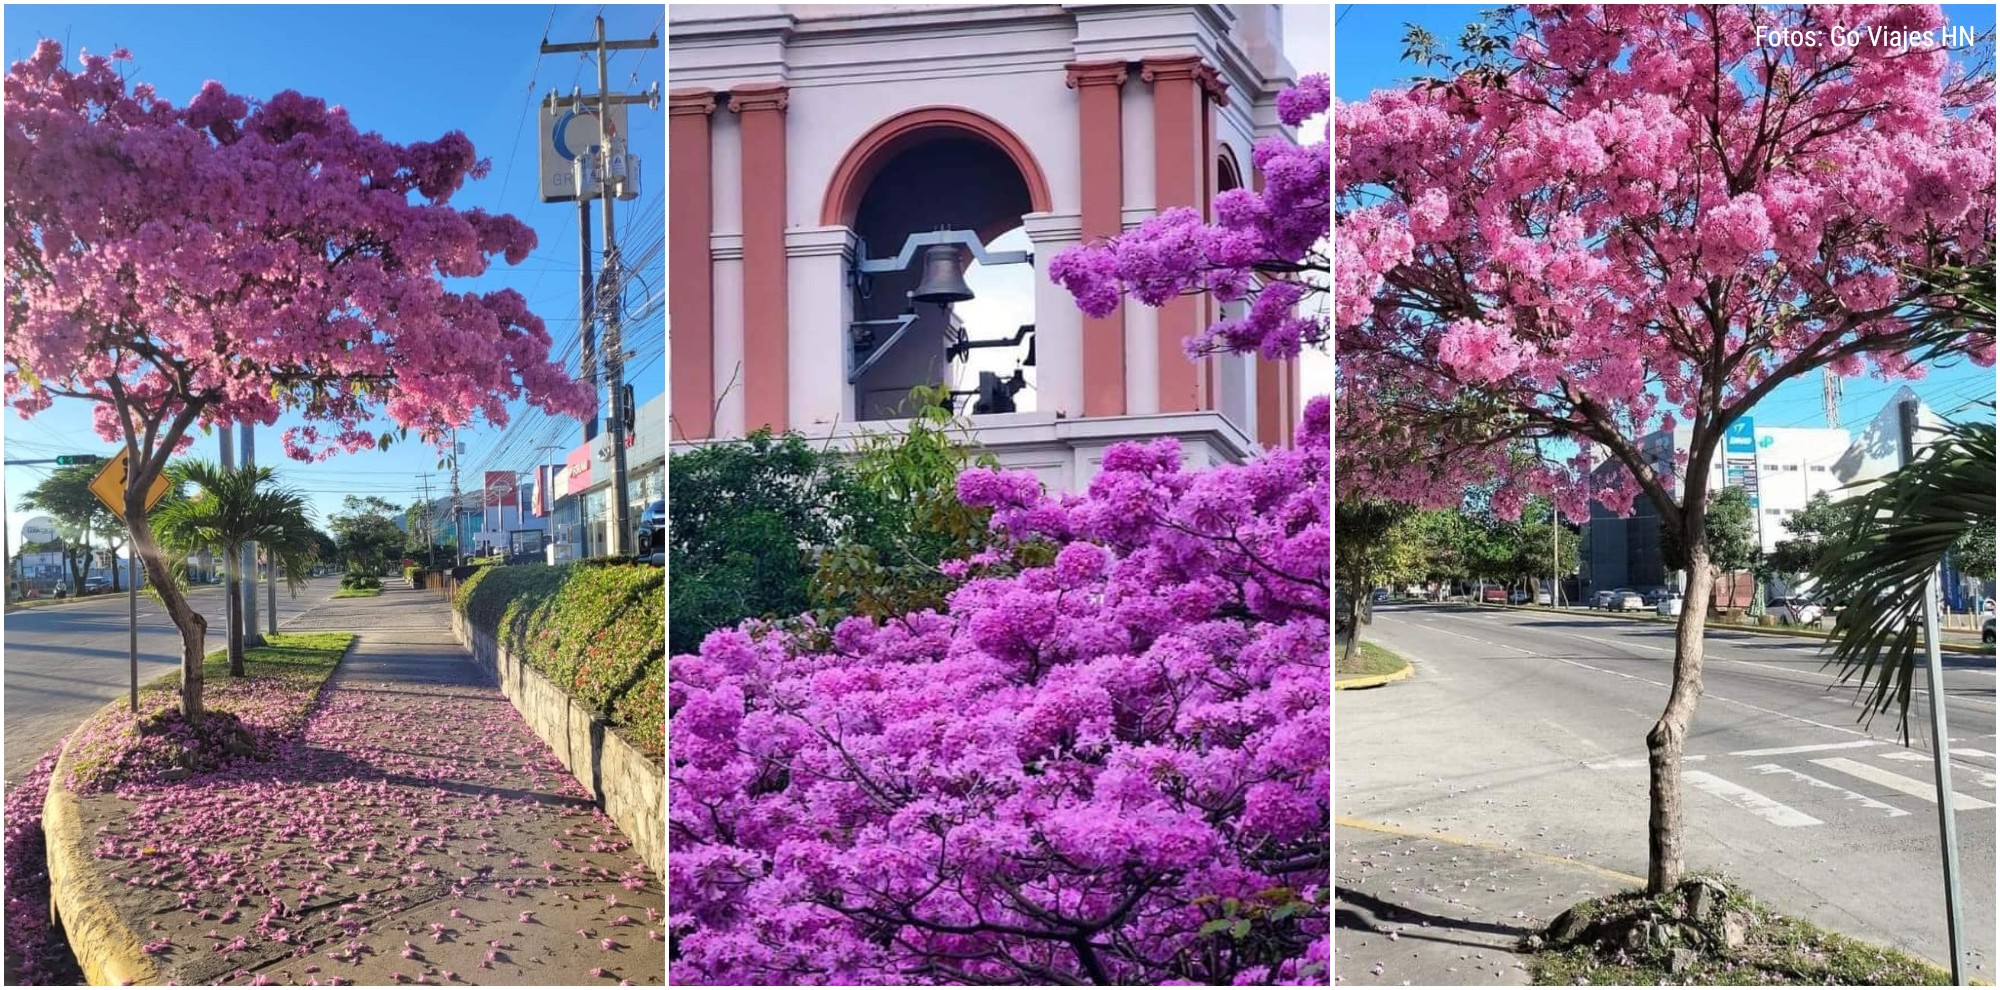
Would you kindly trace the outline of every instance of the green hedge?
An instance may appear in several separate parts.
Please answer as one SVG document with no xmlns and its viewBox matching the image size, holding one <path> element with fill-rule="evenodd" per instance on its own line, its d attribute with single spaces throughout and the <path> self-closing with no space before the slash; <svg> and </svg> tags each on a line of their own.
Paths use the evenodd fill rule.
<svg viewBox="0 0 2000 990">
<path fill-rule="evenodd" d="M 571 694 L 575 700 L 619 729 L 649 754 L 664 759 L 665 627 L 664 571 L 656 566 L 606 562 L 582 562 L 553 567 L 537 564 L 483 568 L 458 587 L 456 605 L 475 626 L 493 631 L 500 643 Z"/>
<path fill-rule="evenodd" d="M 412 566 L 404 568 L 404 578 L 412 588 L 424 588 L 423 578 L 424 570 L 419 567 Z"/>
<path fill-rule="evenodd" d="M 350 572 L 342 577 L 340 587 L 345 590 L 380 590 L 382 586 L 380 578 L 375 576 Z"/>
</svg>

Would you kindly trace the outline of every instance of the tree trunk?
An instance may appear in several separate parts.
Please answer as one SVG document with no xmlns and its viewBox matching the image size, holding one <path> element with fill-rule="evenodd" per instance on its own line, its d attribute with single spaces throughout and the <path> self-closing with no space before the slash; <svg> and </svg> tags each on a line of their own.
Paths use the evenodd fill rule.
<svg viewBox="0 0 2000 990">
<path fill-rule="evenodd" d="M 131 525 L 130 551 L 139 557 L 163 605 L 182 637 L 182 679 L 180 713 L 189 724 L 199 724 L 203 713 L 203 667 L 207 622 L 203 616 L 194 611 L 186 595 L 174 583 L 169 566 L 156 541 L 143 511 L 143 502 L 133 506 L 134 496 L 128 493 L 128 518 L 135 520 Z M 135 514 L 129 511 L 133 508 L 141 509 Z"/>
<path fill-rule="evenodd" d="M 1666 708 L 1648 735 L 1650 791 L 1648 890 L 1655 894 L 1675 888 L 1683 874 L 1683 810 L 1681 798 L 1681 765 L 1685 742 L 1702 692 L 1703 638 L 1708 611 L 1714 596 L 1716 573 L 1710 562 L 1708 545 L 1699 505 L 1690 512 L 1701 532 L 1688 541 L 1688 584 L 1677 626 L 1672 688 Z"/>
<path fill-rule="evenodd" d="M 1348 604 L 1348 640 L 1343 651 L 1343 659 L 1352 662 L 1358 654 L 1360 607 L 1360 597 L 1350 593 Z"/>
</svg>

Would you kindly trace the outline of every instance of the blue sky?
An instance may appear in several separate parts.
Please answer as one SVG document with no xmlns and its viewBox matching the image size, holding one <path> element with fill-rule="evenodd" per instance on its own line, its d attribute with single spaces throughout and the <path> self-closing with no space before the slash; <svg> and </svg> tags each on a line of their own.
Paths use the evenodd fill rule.
<svg viewBox="0 0 2000 990">
<path fill-rule="evenodd" d="M 42 36 L 65 42 L 65 53 L 130 48 L 127 79 L 152 83 L 162 96 L 182 105 L 210 78 L 253 100 L 291 89 L 346 107 L 357 127 L 403 142 L 435 139 L 450 130 L 463 130 L 493 167 L 490 178 L 470 183 L 451 203 L 512 214 L 537 229 L 540 245 L 520 267 L 498 263 L 481 279 L 454 281 L 454 290 L 515 288 L 547 323 L 558 346 L 575 339 L 577 324 L 577 218 L 574 204 L 542 204 L 535 185 L 538 127 L 531 103 L 554 89 L 595 88 L 595 64 L 578 54 L 539 55 L 542 38 L 559 43 L 591 38 L 596 5 L 388 6 L 9 6 L 5 8 L 4 55 L 9 65 L 30 55 Z M 325 518 L 347 494 L 382 496 L 400 506 L 421 495 L 420 473 L 431 472 L 432 495 L 448 493 L 449 476 L 437 474 L 438 453 L 416 442 L 307 464 L 284 459 L 277 437 L 290 420 L 257 432 L 258 462 L 275 466 L 284 482 L 307 492 Z M 630 147 L 644 160 L 641 198 L 618 204 L 619 241 L 628 259 L 662 235 L 665 111 L 629 108 Z M 59 400 L 56 406 L 26 422 L 10 409 L 0 419 L 8 459 L 111 451 L 93 432 L 86 404 Z M 614 90 L 637 92 L 664 81 L 664 7 L 658 4 L 601 7 L 614 40 L 661 33 L 661 49 L 611 53 L 610 78 Z M 657 303 L 648 317 L 627 325 L 628 379 L 640 404 L 664 391 L 664 321 Z M 551 421 L 536 413 L 532 435 L 520 437 L 491 469 L 527 469 L 547 455 L 529 448 L 547 442 L 569 449 L 582 442 L 580 423 Z M 461 481 L 469 490 L 480 485 L 478 471 L 496 452 L 500 432 L 489 427 L 460 433 L 467 446 Z M 9 534 L 16 540 L 26 515 L 13 510 L 23 492 L 45 476 L 46 468 L 8 467 L 5 474 Z M 663 291 L 661 254 L 626 295 L 627 308 L 637 308 Z M 198 438 L 192 454 L 214 459 L 218 444 L 212 436 Z M 564 359 L 575 372 L 574 343 Z M 593 207 L 593 237 L 602 219 Z"/>
<path fill-rule="evenodd" d="M 1400 59 L 1406 24 L 1421 25 L 1447 46 L 1454 42 L 1464 27 L 1490 5 L 1336 4 L 1334 39 L 1334 92 L 1337 100 L 1354 101 L 1365 99 L 1374 91 L 1404 85 L 1418 73 L 1417 67 Z M 1945 413 L 1957 408 L 1961 417 L 1987 412 L 1964 406 L 1971 400 L 1991 401 L 1995 393 L 1995 370 L 1960 362 L 1950 367 L 1934 367 L 1926 380 L 1915 382 L 1888 382 L 1870 376 L 1845 381 L 1840 409 L 1842 424 L 1851 431 L 1873 419 L 1897 388 L 1908 383 L 1931 407 Z M 1822 409 L 1822 379 L 1817 373 L 1780 387 L 1751 413 L 1760 427 L 1817 427 L 1826 425 Z M 1957 4 L 1944 6 L 1948 23 L 1990 30 L 1995 24 L 1994 6 Z"/>
</svg>

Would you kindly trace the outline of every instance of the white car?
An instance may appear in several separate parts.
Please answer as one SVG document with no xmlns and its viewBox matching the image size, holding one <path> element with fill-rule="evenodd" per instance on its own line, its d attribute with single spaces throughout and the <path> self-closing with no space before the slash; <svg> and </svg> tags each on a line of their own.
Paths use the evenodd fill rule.
<svg viewBox="0 0 2000 990">
<path fill-rule="evenodd" d="M 1612 611 L 1643 611 L 1646 606 L 1644 598 L 1638 592 L 1627 589 L 1620 589 L 1612 592 L 1606 607 Z"/>
</svg>

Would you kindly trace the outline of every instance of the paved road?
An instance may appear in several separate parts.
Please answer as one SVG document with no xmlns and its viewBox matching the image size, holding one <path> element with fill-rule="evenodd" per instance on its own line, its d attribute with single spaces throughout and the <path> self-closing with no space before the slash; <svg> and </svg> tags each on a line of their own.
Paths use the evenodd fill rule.
<svg viewBox="0 0 2000 990">
<path fill-rule="evenodd" d="M 1646 873 L 1646 734 L 1665 704 L 1671 672 L 1672 629 L 1603 618 L 1457 606 L 1389 606 L 1363 634 L 1418 660 L 1418 676 L 1388 688 L 1336 696 L 1336 807 L 1338 815 L 1449 832 L 1578 859 L 1642 876 Z M 1912 707 L 1913 746 L 1904 747 L 1887 715 L 1862 725 L 1852 688 L 1836 687 L 1813 642 L 1741 633 L 1709 634 L 1704 695 L 1688 740 L 1684 779 L 1688 867 L 1722 869 L 1780 908 L 1845 932 L 1948 960 L 1926 703 L 1920 686 Z M 1966 914 L 1963 922 L 1972 976 L 1993 980 L 1995 916 L 1995 673 L 1992 657 L 1947 656 L 1945 690 Z"/>
<path fill-rule="evenodd" d="M 0 694 L 4 694 L 5 738 L 5 786 L 9 789 L 31 769 L 38 758 L 105 702 L 125 697 L 129 689 L 129 642 L 127 597 L 107 595 L 78 604 L 46 606 L 13 612 L 4 616 L 4 672 L 0 674 Z M 161 606 L 142 595 L 139 601 L 139 675 L 142 683 L 178 668 L 181 639 Z M 278 620 L 283 624 L 325 601 L 338 587 L 338 577 L 318 578 L 300 589 L 296 599 L 281 587 L 278 596 Z M 207 647 L 210 651 L 226 646 L 220 586 L 203 586 L 191 592 L 195 609 L 210 619 Z M 265 599 L 260 593 L 258 623 L 263 629 Z"/>
</svg>

